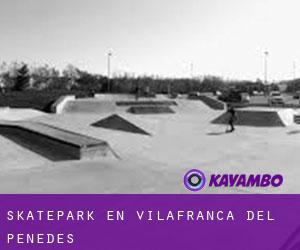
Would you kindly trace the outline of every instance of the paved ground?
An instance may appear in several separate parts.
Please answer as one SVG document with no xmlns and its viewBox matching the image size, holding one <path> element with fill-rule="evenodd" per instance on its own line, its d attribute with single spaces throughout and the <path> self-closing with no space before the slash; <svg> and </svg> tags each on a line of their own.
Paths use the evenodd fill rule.
<svg viewBox="0 0 300 250">
<path fill-rule="evenodd" d="M 217 173 L 251 173 L 255 174 L 264 173 L 279 173 L 284 175 L 284 185 L 278 189 L 205 189 L 200 193 L 299 193 L 300 185 L 296 177 L 300 175 L 300 156 L 298 148 L 300 147 L 300 127 L 293 126 L 281 128 L 266 128 L 238 127 L 236 133 L 224 135 L 225 125 L 213 125 L 209 122 L 223 112 L 211 110 L 200 101 L 195 101 L 180 99 L 177 107 L 172 107 L 177 113 L 165 115 L 134 115 L 125 112 L 126 108 L 120 108 L 112 107 L 98 100 L 86 100 L 80 101 L 80 110 L 69 109 L 67 113 L 60 115 L 48 115 L 32 118 L 33 120 L 50 124 L 108 141 L 113 149 L 121 156 L 121 161 L 114 158 L 104 158 L 92 161 L 70 161 L 54 163 L 1 137 L 0 142 L 1 149 L 0 156 L 0 193 L 188 193 L 181 182 L 185 172 L 192 168 L 202 169 L 206 174 Z M 152 137 L 93 127 L 89 125 L 108 116 L 113 112 L 118 114 L 132 123 L 151 133 Z M 104 109 L 100 105 L 106 105 Z"/>
</svg>

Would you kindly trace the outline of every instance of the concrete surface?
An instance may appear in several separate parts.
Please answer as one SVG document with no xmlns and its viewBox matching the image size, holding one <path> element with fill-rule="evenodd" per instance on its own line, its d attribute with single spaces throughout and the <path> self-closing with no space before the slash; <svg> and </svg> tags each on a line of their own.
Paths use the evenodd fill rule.
<svg viewBox="0 0 300 250">
<path fill-rule="evenodd" d="M 182 184 L 183 176 L 189 169 L 196 168 L 202 170 L 208 175 L 213 173 L 252 174 L 268 173 L 273 174 L 278 173 L 284 175 L 284 184 L 278 189 L 271 188 L 221 189 L 205 189 L 200 193 L 300 193 L 300 184 L 297 178 L 300 174 L 299 164 L 300 160 L 299 148 L 300 144 L 300 127 L 296 126 L 280 127 L 271 128 L 267 127 L 258 128 L 245 126 L 237 128 L 235 133 L 225 134 L 226 125 L 214 125 L 210 122 L 224 112 L 210 109 L 200 101 L 177 99 L 178 106 L 172 107 L 176 114 L 154 115 L 136 115 L 128 114 L 122 107 L 108 106 L 102 110 L 100 106 L 102 101 L 88 100 L 73 103 L 80 108 L 74 110 L 70 109 L 61 115 L 49 115 L 32 118 L 32 120 L 63 128 L 107 141 L 122 160 L 107 158 L 97 160 L 69 161 L 54 163 L 9 141 L 4 138 L 0 137 L 0 145 L 2 149 L 0 153 L 0 193 L 189 193 Z M 91 124 L 104 118 L 113 113 L 120 114 L 125 119 L 151 133 L 151 137 L 114 130 L 92 127 Z"/>
</svg>

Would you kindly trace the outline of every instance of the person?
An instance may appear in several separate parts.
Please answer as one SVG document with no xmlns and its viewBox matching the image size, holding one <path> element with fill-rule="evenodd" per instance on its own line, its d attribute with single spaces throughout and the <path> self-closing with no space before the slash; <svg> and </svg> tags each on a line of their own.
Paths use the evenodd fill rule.
<svg viewBox="0 0 300 250">
<path fill-rule="evenodd" d="M 227 110 L 228 116 L 228 124 L 230 127 L 229 131 L 227 128 L 226 131 L 227 132 L 229 133 L 234 131 L 235 130 L 234 123 L 236 120 L 236 112 L 234 108 L 230 105 L 230 107 L 229 105 Z"/>
<path fill-rule="evenodd" d="M 135 100 L 138 101 L 139 97 L 139 85 L 136 85 L 135 90 Z"/>
</svg>

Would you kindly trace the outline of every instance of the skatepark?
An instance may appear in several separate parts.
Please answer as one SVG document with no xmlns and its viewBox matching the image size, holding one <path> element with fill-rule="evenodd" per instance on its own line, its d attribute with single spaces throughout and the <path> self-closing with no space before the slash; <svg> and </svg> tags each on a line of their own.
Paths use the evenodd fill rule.
<svg viewBox="0 0 300 250">
<path fill-rule="evenodd" d="M 171 99 L 164 95 L 159 95 L 155 98 L 140 98 L 136 101 L 134 95 L 96 94 L 94 98 L 77 99 L 72 96 L 64 96 L 55 103 L 51 114 L 29 109 L 1 108 L 0 113 L 1 146 L 0 157 L 0 193 L 189 193 L 182 184 L 182 178 L 188 170 L 196 168 L 208 175 L 214 173 L 252 174 L 267 173 L 284 175 L 285 183 L 278 189 L 267 188 L 263 189 L 250 188 L 246 189 L 229 188 L 225 189 L 203 189 L 200 193 L 297 193 L 299 185 L 294 177 L 300 174 L 298 163 L 300 159 L 297 148 L 300 144 L 300 128 L 297 122 L 297 109 L 250 107 L 237 110 L 237 127 L 235 133 L 226 133 L 226 105 L 209 97 L 203 96 L 197 100 L 191 100 L 186 97 Z"/>
</svg>

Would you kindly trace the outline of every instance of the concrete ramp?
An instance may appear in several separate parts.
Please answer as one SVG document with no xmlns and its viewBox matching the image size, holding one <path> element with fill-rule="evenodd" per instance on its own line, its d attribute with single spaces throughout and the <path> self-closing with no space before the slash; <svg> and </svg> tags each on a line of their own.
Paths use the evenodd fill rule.
<svg viewBox="0 0 300 250">
<path fill-rule="evenodd" d="M 296 123 L 295 118 L 299 114 L 296 110 L 290 109 L 282 109 L 278 111 L 278 114 L 285 126 L 290 126 L 295 124 Z"/>
<path fill-rule="evenodd" d="M 55 113 L 80 113 L 93 114 L 114 113 L 118 111 L 123 111 L 128 106 L 166 106 L 177 105 L 176 101 L 162 100 L 142 100 L 136 101 L 132 95 L 119 95 L 115 94 L 113 95 L 101 94 L 97 94 L 96 98 L 92 98 L 76 99 L 74 100 L 64 97 L 64 100 L 62 96 L 62 100 L 63 105 L 60 105 L 59 112 Z M 60 103 L 59 100 L 56 102 Z"/>
<path fill-rule="evenodd" d="M 6 122 L 0 124 L 0 134 L 5 137 L 53 161 L 89 159 L 100 156 L 106 156 L 111 150 L 107 142 L 97 139 L 65 130 L 55 127 L 40 123 L 30 122 Z"/>
<path fill-rule="evenodd" d="M 129 94 L 107 94 L 109 93 L 101 94 L 99 93 L 94 95 L 95 98 L 103 101 L 122 101 L 133 100 L 135 99 L 135 95 Z"/>
<path fill-rule="evenodd" d="M 205 104 L 212 109 L 217 110 L 224 110 L 226 106 L 226 104 L 224 102 L 220 101 L 213 97 L 206 95 L 200 95 L 196 97 L 189 97 L 189 99 L 195 100 L 199 100 L 203 102 Z"/>
<path fill-rule="evenodd" d="M 156 106 L 133 106 L 128 109 L 127 112 L 134 114 L 146 115 L 147 114 L 171 114 L 176 113 L 168 106 L 160 106 L 154 105 Z"/>
<path fill-rule="evenodd" d="M 115 130 L 132 133 L 146 135 L 150 135 L 149 133 L 133 124 L 125 119 L 121 117 L 118 115 L 114 114 L 91 125 L 91 126 L 104 128 L 107 129 Z"/>
<path fill-rule="evenodd" d="M 280 113 L 279 110 L 257 110 L 239 109 L 241 110 L 236 110 L 236 115 L 237 119 L 235 123 L 237 125 L 245 126 L 262 127 L 281 127 L 288 126 L 284 123 L 289 119 L 282 120 L 283 114 L 284 113 Z M 224 113 L 212 121 L 213 124 L 226 124 L 228 123 L 229 115 L 226 113 Z"/>
<path fill-rule="evenodd" d="M 114 93 L 116 94 L 102 93 L 97 93 L 93 96 L 96 98 L 101 100 L 120 101 L 135 101 L 136 99 L 136 95 L 134 94 L 120 94 Z M 138 100 L 141 101 L 141 100 L 146 101 L 152 100 L 153 101 L 160 101 L 169 100 L 169 98 L 165 95 L 161 94 L 158 94 L 154 97 L 139 97 Z"/>
<path fill-rule="evenodd" d="M 12 108 L 11 108 L 8 107 L 4 108 L 0 108 L 0 120 L 11 121 L 19 121 L 23 120 L 32 119 L 38 117 L 47 115 L 46 113 L 33 109 Z"/>
<path fill-rule="evenodd" d="M 63 111 L 63 113 L 112 113 L 116 111 L 116 106 L 115 101 L 106 100 L 88 99 L 78 99 L 74 101 L 69 101 L 66 105 Z"/>
<path fill-rule="evenodd" d="M 173 106 L 175 105 L 176 107 L 177 103 L 175 101 L 163 100 L 156 101 L 152 100 L 145 100 L 141 101 L 117 101 L 116 104 L 118 106 Z"/>
</svg>

